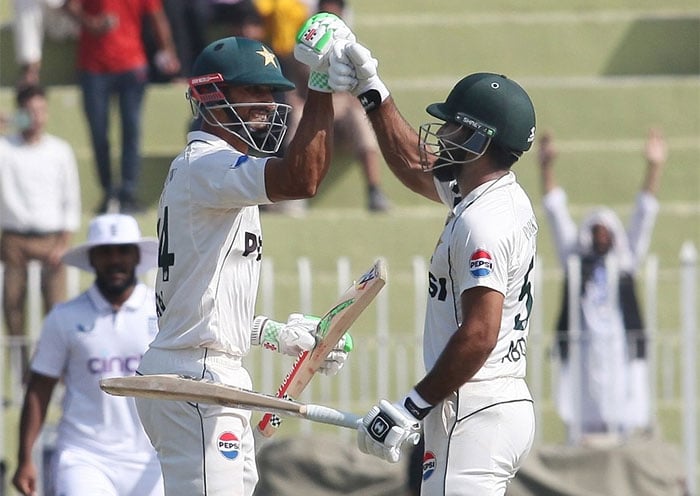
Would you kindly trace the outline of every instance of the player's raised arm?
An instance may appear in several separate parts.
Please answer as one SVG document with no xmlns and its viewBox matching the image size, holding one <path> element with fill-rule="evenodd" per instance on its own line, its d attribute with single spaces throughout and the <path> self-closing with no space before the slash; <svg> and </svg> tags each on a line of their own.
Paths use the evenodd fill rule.
<svg viewBox="0 0 700 496">
<path fill-rule="evenodd" d="M 290 141 L 284 157 L 280 159 L 272 159 L 268 161 L 265 174 L 267 193 L 269 198 L 274 201 L 312 197 L 316 194 L 317 189 L 329 168 L 332 154 L 334 116 L 331 95 L 332 91 L 328 84 L 329 55 L 334 43 L 339 40 L 354 40 L 354 35 L 341 19 L 332 14 L 320 13 L 309 18 L 299 31 L 295 48 L 295 58 L 311 68 L 308 83 L 309 90 L 304 106 L 302 116 L 294 136 Z"/>
<path fill-rule="evenodd" d="M 377 69 L 378 63 L 367 48 L 358 43 L 337 43 L 330 57 L 329 84 L 335 91 L 349 91 L 359 99 L 365 109 L 373 127 L 384 158 L 394 175 L 407 187 L 413 191 L 435 201 L 440 201 L 431 174 L 426 174 L 424 161 L 433 162 L 432 156 L 421 153 L 421 145 L 418 134 L 401 114 L 387 88 L 378 75 Z"/>
</svg>

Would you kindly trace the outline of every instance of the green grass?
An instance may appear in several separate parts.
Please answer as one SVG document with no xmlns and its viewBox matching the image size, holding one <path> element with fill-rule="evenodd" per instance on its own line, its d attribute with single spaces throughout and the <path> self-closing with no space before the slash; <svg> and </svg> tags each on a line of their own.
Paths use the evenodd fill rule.
<svg viewBox="0 0 700 496">
<path fill-rule="evenodd" d="M 539 130 L 553 130 L 560 147 L 556 176 L 568 192 L 575 218 L 580 219 L 589 207 L 607 203 L 626 221 L 644 170 L 643 141 L 649 126 L 661 126 L 668 139 L 671 153 L 659 194 L 661 208 L 650 251 L 659 257 L 660 269 L 658 312 L 660 336 L 665 340 L 675 340 L 680 325 L 679 310 L 678 254 L 684 240 L 700 246 L 700 8 L 696 0 L 576 0 L 499 1 L 487 3 L 442 0 L 435 8 L 419 0 L 353 0 L 354 26 L 360 40 L 369 45 L 380 62 L 380 71 L 406 119 L 414 125 L 427 121 L 426 104 L 443 99 L 454 83 L 467 73 L 486 70 L 507 74 L 525 85 L 535 103 Z M 313 308 L 320 310 L 329 304 L 336 292 L 334 276 L 336 258 L 349 256 L 354 272 L 363 268 L 379 255 L 389 262 L 390 327 L 393 334 L 413 332 L 411 258 L 417 256 L 429 258 L 444 221 L 444 210 L 409 193 L 384 169 L 384 186 L 395 207 L 388 215 L 373 215 L 364 210 L 365 194 L 359 165 L 350 157 L 339 156 L 304 218 L 263 214 L 265 256 L 273 261 L 280 286 L 275 295 L 274 313 L 279 317 L 299 308 L 295 278 L 297 258 L 309 257 L 315 272 Z M 140 194 L 152 209 L 139 218 L 145 234 L 155 235 L 155 204 L 170 161 L 183 145 L 189 114 L 181 85 L 160 85 L 149 88 L 144 115 L 144 163 Z M 77 87 L 73 86 L 72 43 L 48 43 L 44 74 L 50 86 L 51 132 L 71 141 L 80 162 L 84 223 L 77 240 L 84 239 L 84 229 L 100 198 Z M 540 290 L 543 310 L 541 328 L 553 329 L 561 289 L 551 235 L 539 205 L 539 179 L 535 153 L 530 151 L 514 169 L 532 198 L 540 223 L 539 253 L 545 270 L 545 284 Z M 9 29 L 0 31 L 0 112 L 12 111 L 12 84 L 15 72 Z M 681 443 L 680 404 L 665 400 L 659 404 L 659 424 L 662 435 L 673 442 Z M 549 400 L 543 401 L 543 441 L 562 442 L 565 434 Z M 375 326 L 371 310 L 355 327 L 366 352 L 377 345 L 373 337 L 362 332 Z M 15 453 L 16 411 L 6 421 L 4 443 L 10 455 Z M 358 411 L 367 406 L 373 391 L 353 391 Z M 0 21 L 9 19 L 9 2 L 0 2 Z M 546 360 L 543 371 L 547 393 L 550 370 Z M 112 126 L 113 143 L 118 143 L 118 120 Z"/>
</svg>

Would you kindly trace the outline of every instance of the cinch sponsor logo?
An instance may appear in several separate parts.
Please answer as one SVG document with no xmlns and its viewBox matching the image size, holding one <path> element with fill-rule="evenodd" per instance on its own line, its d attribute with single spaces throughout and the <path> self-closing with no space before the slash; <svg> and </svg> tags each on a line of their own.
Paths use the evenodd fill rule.
<svg viewBox="0 0 700 496">
<path fill-rule="evenodd" d="M 234 460 L 238 457 L 240 450 L 240 442 L 236 435 L 230 432 L 224 432 L 218 436 L 217 443 L 217 447 L 220 453 L 226 458 L 230 460 Z"/>
<path fill-rule="evenodd" d="M 483 277 L 488 276 L 492 272 L 493 264 L 491 255 L 485 250 L 478 249 L 470 256 L 470 273 L 475 277 Z"/>
<path fill-rule="evenodd" d="M 434 472 L 436 467 L 436 458 L 433 452 L 428 451 L 424 454 L 423 461 L 422 473 L 423 472 L 422 478 L 425 482 Z"/>
<path fill-rule="evenodd" d="M 123 357 L 118 356 L 112 357 L 97 357 L 88 359 L 87 364 L 88 372 L 92 374 L 100 374 L 114 372 L 119 372 L 123 375 L 126 373 L 135 373 L 143 355 L 135 355 Z"/>
</svg>

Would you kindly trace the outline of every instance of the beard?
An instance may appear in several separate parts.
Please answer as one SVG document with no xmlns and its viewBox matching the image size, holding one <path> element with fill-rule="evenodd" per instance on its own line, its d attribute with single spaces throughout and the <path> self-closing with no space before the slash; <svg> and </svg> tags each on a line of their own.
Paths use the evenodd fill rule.
<svg viewBox="0 0 700 496">
<path fill-rule="evenodd" d="M 432 173 L 437 180 L 441 182 L 449 182 L 456 179 L 456 168 L 455 164 L 445 162 L 441 157 L 436 160 L 433 166 Z"/>
<path fill-rule="evenodd" d="M 135 275 L 132 271 L 131 277 L 120 280 L 112 280 L 108 278 L 101 277 L 97 277 L 96 281 L 96 285 L 102 294 L 108 299 L 111 297 L 117 297 L 121 295 L 130 288 L 136 285 L 137 281 Z"/>
</svg>

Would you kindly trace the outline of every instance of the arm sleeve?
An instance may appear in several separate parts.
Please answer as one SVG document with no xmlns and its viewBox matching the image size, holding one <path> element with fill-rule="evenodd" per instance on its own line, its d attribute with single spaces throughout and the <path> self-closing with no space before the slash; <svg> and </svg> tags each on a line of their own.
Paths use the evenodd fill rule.
<svg viewBox="0 0 700 496">
<path fill-rule="evenodd" d="M 44 322 L 34 356 L 33 355 L 31 366 L 32 371 L 51 377 L 58 378 L 62 376 L 64 372 L 68 358 L 68 347 L 62 331 L 54 312 L 50 312 Z"/>
<path fill-rule="evenodd" d="M 658 200 L 652 195 L 646 192 L 640 192 L 637 196 L 633 213 L 628 230 L 629 247 L 633 258 L 633 264 L 636 269 L 647 254 L 650 244 L 651 238 L 659 208 Z"/>
<path fill-rule="evenodd" d="M 194 164 L 190 167 L 191 175 L 191 190 L 193 201 L 207 207 L 218 208 L 240 208 L 253 205 L 266 204 L 270 203 L 266 193 L 265 180 L 265 170 L 267 158 L 257 158 L 246 156 L 230 155 L 224 152 L 208 156 L 206 164 Z"/>
<path fill-rule="evenodd" d="M 558 256 L 562 267 L 566 267 L 568 257 L 576 251 L 577 237 L 577 229 L 568 209 L 566 192 L 562 189 L 558 187 L 543 196 L 543 206 L 547 216 L 550 225 Z"/>
<path fill-rule="evenodd" d="M 63 187 L 64 196 L 64 229 L 69 232 L 75 232 L 79 229 L 81 221 L 81 197 L 78 168 L 74 153 L 70 146 L 66 144 L 65 156 L 64 189 Z"/>
</svg>

